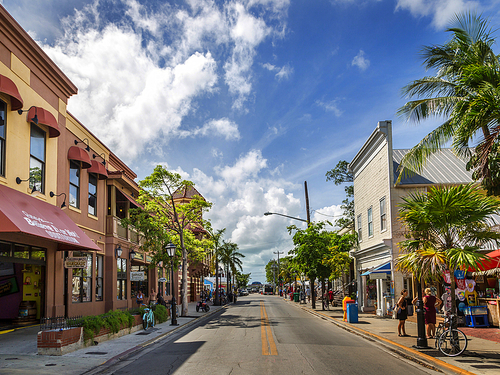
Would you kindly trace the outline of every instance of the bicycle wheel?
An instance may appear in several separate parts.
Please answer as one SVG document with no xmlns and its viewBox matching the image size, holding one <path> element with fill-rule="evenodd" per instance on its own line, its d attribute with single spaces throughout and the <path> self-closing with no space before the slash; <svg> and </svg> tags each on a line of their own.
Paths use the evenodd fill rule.
<svg viewBox="0 0 500 375">
<path fill-rule="evenodd" d="M 150 317 L 151 327 L 154 327 L 155 325 L 155 320 L 153 312 L 152 311 Z"/>
<path fill-rule="evenodd" d="M 438 345 L 439 349 L 444 355 L 449 356 L 457 356 L 461 354 L 466 350 L 467 344 L 467 338 L 465 334 L 461 331 L 457 329 L 453 329 L 443 332 L 440 337 Z"/>
<path fill-rule="evenodd" d="M 148 317 L 146 312 L 143 316 L 143 326 L 144 330 L 147 330 L 148 328 Z"/>
</svg>

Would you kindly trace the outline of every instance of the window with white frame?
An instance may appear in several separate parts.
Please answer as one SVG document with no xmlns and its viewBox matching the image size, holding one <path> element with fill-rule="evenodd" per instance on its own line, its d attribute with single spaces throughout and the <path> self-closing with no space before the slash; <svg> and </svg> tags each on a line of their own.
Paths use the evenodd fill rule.
<svg viewBox="0 0 500 375">
<path fill-rule="evenodd" d="M 380 199 L 380 230 L 383 231 L 387 229 L 386 214 L 386 202 L 385 197 L 384 197 Z"/>
<path fill-rule="evenodd" d="M 370 207 L 367 212 L 368 226 L 368 235 L 369 237 L 373 236 L 373 222 L 372 207 Z"/>
<path fill-rule="evenodd" d="M 357 217 L 357 223 L 358 241 L 362 242 L 362 220 L 361 215 L 360 213 Z"/>
</svg>

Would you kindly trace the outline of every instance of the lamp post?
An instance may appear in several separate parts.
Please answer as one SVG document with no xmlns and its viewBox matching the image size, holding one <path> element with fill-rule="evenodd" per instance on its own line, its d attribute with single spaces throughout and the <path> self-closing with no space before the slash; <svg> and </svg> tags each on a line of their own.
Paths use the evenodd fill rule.
<svg viewBox="0 0 500 375">
<path fill-rule="evenodd" d="M 303 219 L 299 218 L 297 218 L 282 214 L 278 213 L 266 212 L 263 214 L 266 216 L 273 215 L 277 215 L 285 217 L 292 219 L 297 220 L 308 223 L 308 220 Z"/>
<path fill-rule="evenodd" d="M 418 333 L 417 341 L 417 345 L 413 348 L 420 349 L 429 349 L 425 330 L 424 303 L 423 302 L 421 281 L 417 279 L 417 303 L 416 307 L 417 321 L 417 335 Z"/>
<path fill-rule="evenodd" d="M 177 321 L 176 310 L 176 301 L 174 283 L 174 259 L 176 247 L 173 243 L 169 243 L 169 244 L 165 246 L 165 251 L 166 249 L 167 253 L 171 259 L 171 296 L 172 294 L 171 303 L 171 326 L 176 326 L 178 325 Z"/>
</svg>

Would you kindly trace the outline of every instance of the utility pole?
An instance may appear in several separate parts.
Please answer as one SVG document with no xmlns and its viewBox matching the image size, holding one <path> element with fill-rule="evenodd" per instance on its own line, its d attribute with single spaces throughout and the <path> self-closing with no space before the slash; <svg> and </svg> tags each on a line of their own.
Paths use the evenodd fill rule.
<svg viewBox="0 0 500 375">
<path fill-rule="evenodd" d="M 307 181 L 305 181 L 304 183 L 305 193 L 306 209 L 307 221 L 309 227 L 310 221 L 310 214 L 309 203 L 308 192 L 307 185 Z"/>
</svg>

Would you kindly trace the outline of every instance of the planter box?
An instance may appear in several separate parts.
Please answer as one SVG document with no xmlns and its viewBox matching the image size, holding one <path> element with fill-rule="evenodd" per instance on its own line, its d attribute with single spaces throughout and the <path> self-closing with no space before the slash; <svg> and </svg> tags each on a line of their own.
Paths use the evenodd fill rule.
<svg viewBox="0 0 500 375">
<path fill-rule="evenodd" d="M 131 329 L 127 327 L 122 329 L 116 333 L 112 333 L 108 328 L 103 328 L 98 334 L 94 336 L 93 340 L 88 340 L 84 343 L 83 328 L 81 327 L 72 328 L 57 330 L 42 331 L 38 333 L 37 340 L 38 355 L 63 355 L 80 349 L 93 344 L 110 340 L 135 332 L 142 329 L 142 317 L 138 315 L 134 315 L 135 320 Z"/>
</svg>

